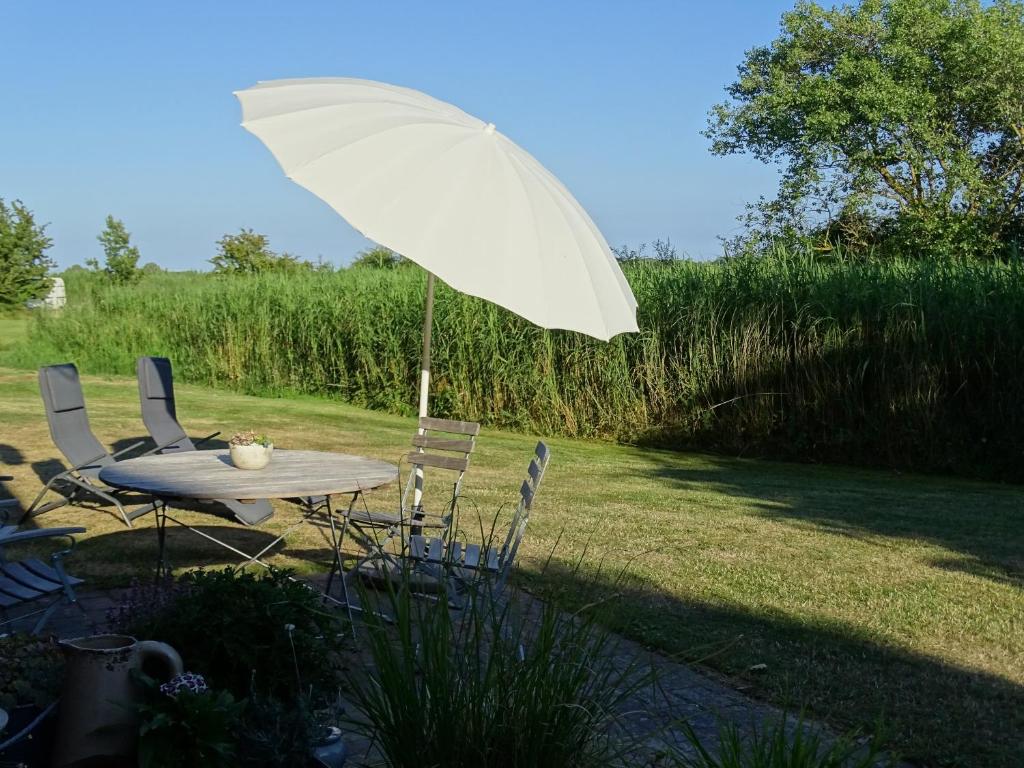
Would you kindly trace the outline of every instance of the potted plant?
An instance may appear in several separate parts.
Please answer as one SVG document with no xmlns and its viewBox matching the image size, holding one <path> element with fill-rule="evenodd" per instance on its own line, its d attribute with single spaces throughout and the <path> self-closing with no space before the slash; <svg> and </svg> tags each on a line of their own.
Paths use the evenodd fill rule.
<svg viewBox="0 0 1024 768">
<path fill-rule="evenodd" d="M 215 768 L 236 766 L 236 730 L 246 702 L 236 701 L 229 692 L 211 690 L 202 675 L 186 672 L 161 685 L 140 675 L 147 694 L 146 701 L 139 708 L 140 720 L 138 764 L 142 768 L 187 768 L 200 765 Z"/>
<path fill-rule="evenodd" d="M 14 764 L 48 764 L 47 752 L 53 741 L 52 735 L 46 732 L 53 729 L 53 713 L 61 689 L 64 667 L 63 655 L 54 641 L 28 635 L 14 634 L 0 638 L 0 708 L 8 713 L 9 718 L 6 727 L 0 735 L 0 743 L 7 742 L 25 730 L 24 734 L 0 753 L 0 762 Z"/>
<path fill-rule="evenodd" d="M 274 445 L 269 436 L 250 431 L 236 433 L 230 440 L 230 455 L 233 465 L 239 469 L 254 470 L 261 469 L 268 464 L 272 456 Z"/>
</svg>

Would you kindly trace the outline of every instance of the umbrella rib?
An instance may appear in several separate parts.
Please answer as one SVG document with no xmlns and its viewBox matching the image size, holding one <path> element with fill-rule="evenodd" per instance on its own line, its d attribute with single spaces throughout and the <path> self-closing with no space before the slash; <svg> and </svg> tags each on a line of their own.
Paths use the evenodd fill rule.
<svg viewBox="0 0 1024 768">
<path fill-rule="evenodd" d="M 567 229 L 572 234 L 575 230 L 568 215 L 555 192 L 562 190 L 552 189 L 538 173 L 529 175 L 552 202 Z M 594 279 L 594 273 L 591 266 L 583 256 L 582 251 L 574 238 L 570 238 L 575 247 L 577 260 L 582 266 L 584 271 L 590 278 L 592 284 L 598 284 Z M 528 169 L 520 168 L 521 160 L 512 153 L 509 157 L 512 166 L 520 176 L 521 180 Z M 599 310 L 596 314 L 600 318 L 605 329 L 606 337 L 610 338 L 607 321 Z M 600 247 L 601 243 L 594 236 L 592 232 L 588 226 L 587 233 Z M 592 301 L 600 308 L 600 302 L 595 294 Z M 566 189 L 564 194 L 569 195 Z"/>
<path fill-rule="evenodd" d="M 421 106 L 411 103 L 388 99 L 355 99 L 353 100 L 287 110 L 248 119 L 243 118 L 242 125 L 247 128 L 260 122 L 327 109 L 366 105 L 378 105 L 384 103 L 403 107 L 428 115 L 435 114 Z M 471 128 L 483 127 L 484 122 L 463 112 L 466 117 L 477 121 L 469 123 L 464 127 Z M 448 122 L 448 115 L 444 115 L 444 119 L 437 122 Z"/>
<path fill-rule="evenodd" d="M 377 138 L 383 135 L 401 129 L 421 125 L 445 124 L 441 121 L 423 120 L 425 121 L 413 121 L 390 127 L 358 138 L 340 146 L 336 146 L 302 162 L 286 171 L 289 177 L 293 174 L 314 163 L 340 151 L 350 149 L 364 141 Z"/>
</svg>

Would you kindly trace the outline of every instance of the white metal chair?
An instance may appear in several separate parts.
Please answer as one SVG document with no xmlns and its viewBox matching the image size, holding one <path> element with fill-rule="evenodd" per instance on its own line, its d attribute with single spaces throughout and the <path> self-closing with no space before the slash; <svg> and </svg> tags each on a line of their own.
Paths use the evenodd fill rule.
<svg viewBox="0 0 1024 768">
<path fill-rule="evenodd" d="M 538 442 L 527 470 L 527 476 L 520 487 L 520 499 L 501 548 L 492 546 L 490 541 L 480 544 L 468 544 L 441 536 L 431 537 L 416 533 L 410 537 L 408 550 L 403 559 L 415 569 L 425 570 L 428 576 L 439 576 L 441 568 L 453 576 L 456 588 L 463 589 L 479 576 L 484 575 L 494 578 L 497 590 L 504 587 L 513 566 L 517 552 L 525 533 L 533 504 L 550 460 L 550 449 L 542 442 Z"/>
<path fill-rule="evenodd" d="M 339 547 L 327 581 L 327 593 L 329 593 L 335 576 L 339 574 L 346 603 L 348 599 L 346 574 L 342 572 L 342 548 L 348 536 L 362 550 L 349 574 L 358 573 L 363 567 L 376 561 L 387 561 L 393 556 L 386 547 L 397 540 L 399 550 L 405 548 L 405 539 L 409 534 L 420 535 L 424 529 L 436 531 L 443 537 L 450 527 L 480 429 L 479 423 L 425 417 L 420 417 L 417 430 L 412 439 L 413 450 L 402 458 L 409 467 L 409 475 L 400 499 L 398 511 L 380 512 L 357 506 L 362 499 L 359 495 L 355 496 L 343 518 Z M 431 507 L 424 503 L 424 477 L 427 469 L 454 473 L 450 495 L 441 507 Z"/>
</svg>

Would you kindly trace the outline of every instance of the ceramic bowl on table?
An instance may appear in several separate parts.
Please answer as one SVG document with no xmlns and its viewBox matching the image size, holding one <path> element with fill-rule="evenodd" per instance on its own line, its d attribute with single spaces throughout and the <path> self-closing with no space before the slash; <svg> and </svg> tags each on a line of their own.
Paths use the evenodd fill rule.
<svg viewBox="0 0 1024 768">
<path fill-rule="evenodd" d="M 270 462 L 274 448 L 272 444 L 230 445 L 230 455 L 232 464 L 237 468 L 247 470 L 256 470 L 264 468 Z"/>
</svg>

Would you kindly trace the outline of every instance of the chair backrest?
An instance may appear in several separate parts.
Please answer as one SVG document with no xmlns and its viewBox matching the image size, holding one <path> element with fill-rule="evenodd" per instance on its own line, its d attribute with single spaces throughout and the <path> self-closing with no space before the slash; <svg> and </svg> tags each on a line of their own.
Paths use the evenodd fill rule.
<svg viewBox="0 0 1024 768">
<path fill-rule="evenodd" d="M 90 427 L 78 372 L 75 364 L 68 363 L 44 367 L 39 370 L 39 385 L 51 436 L 55 445 L 73 466 L 89 463 L 91 467 L 81 472 L 86 475 L 96 476 L 100 467 L 115 463 L 107 449 L 94 436 Z"/>
<path fill-rule="evenodd" d="M 498 567 L 502 578 L 506 577 L 514 560 L 520 544 L 525 534 L 533 502 L 539 489 L 550 460 L 550 451 L 544 442 L 538 442 L 528 467 L 527 476 L 520 487 L 520 499 L 506 538 L 498 557 Z"/>
<path fill-rule="evenodd" d="M 161 453 L 169 453 L 195 450 L 195 446 L 189 438 L 177 420 L 171 363 L 166 357 L 140 357 L 137 361 L 137 374 L 142 420 L 150 434 L 158 446 L 168 445 Z"/>
<path fill-rule="evenodd" d="M 402 497 L 402 510 L 410 510 L 409 501 L 416 488 L 417 471 L 429 467 L 456 473 L 450 506 L 457 500 L 465 473 L 469 467 L 471 455 L 475 447 L 475 441 L 480 431 L 480 423 L 425 417 L 421 417 L 418 424 L 419 430 L 412 440 L 414 451 L 405 455 L 404 459 L 411 467 L 409 479 Z"/>
</svg>

